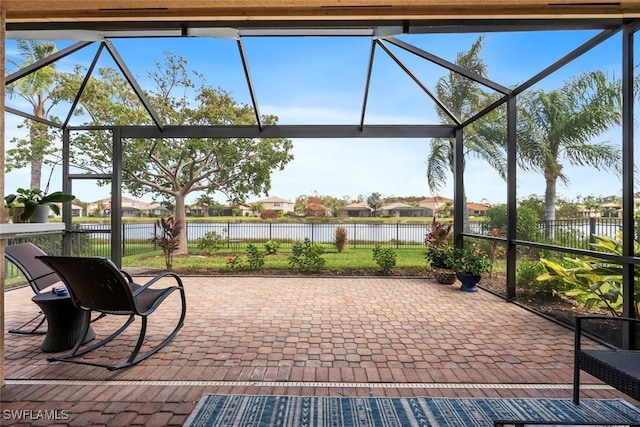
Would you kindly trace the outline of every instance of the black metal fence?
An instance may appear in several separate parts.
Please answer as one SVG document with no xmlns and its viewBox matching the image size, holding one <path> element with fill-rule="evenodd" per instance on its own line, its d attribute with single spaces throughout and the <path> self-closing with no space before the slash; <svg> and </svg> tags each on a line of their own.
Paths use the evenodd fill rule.
<svg viewBox="0 0 640 427">
<path fill-rule="evenodd" d="M 209 233 L 216 234 L 227 247 L 245 243 L 262 243 L 270 240 L 277 242 L 283 247 L 290 247 L 296 242 L 308 239 L 313 242 L 331 244 L 334 240 L 335 232 L 338 227 L 343 227 L 346 231 L 350 247 L 359 248 L 372 248 L 376 245 L 400 248 L 423 248 L 427 224 L 399 224 L 335 223 L 283 223 L 223 222 L 219 223 L 209 222 L 187 222 L 185 228 L 189 245 L 195 247 L 198 241 Z M 162 232 L 155 223 L 127 223 L 122 225 L 122 248 L 124 256 L 156 250 L 157 249 L 150 239 Z M 109 248 L 110 234 L 110 226 L 106 224 L 81 224 L 74 230 L 74 234 L 88 236 L 95 245 Z M 79 245 L 82 239 L 74 239 Z M 103 251 L 95 249 L 97 255 Z"/>
<path fill-rule="evenodd" d="M 539 242 L 549 243 L 565 247 L 584 249 L 590 249 L 590 243 L 594 242 L 594 235 L 602 235 L 614 238 L 622 228 L 622 219 L 618 218 L 582 218 L 578 219 L 574 219 L 547 221 L 539 221 L 535 230 L 519 231 L 518 239 Z M 484 223 L 472 223 L 471 228 L 473 233 L 488 236 L 492 233 L 491 225 Z M 640 242 L 640 219 L 636 219 L 635 232 L 635 240 Z"/>
<path fill-rule="evenodd" d="M 195 247 L 199 239 L 214 232 L 228 249 L 236 249 L 239 245 L 249 243 L 263 243 L 271 240 L 279 243 L 283 248 L 290 247 L 296 242 L 308 239 L 314 242 L 330 244 L 334 241 L 335 231 L 340 226 L 346 230 L 350 248 L 372 248 L 377 245 L 399 249 L 417 249 L 424 248 L 424 241 L 430 222 L 423 224 L 383 223 L 379 224 L 363 223 L 295 223 L 247 222 L 187 222 L 186 229 L 189 247 Z M 549 241 L 559 246 L 588 249 L 594 235 L 606 235 L 614 238 L 623 225 L 620 218 L 586 218 L 582 219 L 547 221 L 538 223 L 537 227 L 540 241 Z M 107 224 L 77 224 L 72 231 L 72 255 L 110 257 L 111 226 Z M 156 223 L 124 223 L 121 230 L 123 256 L 150 252 L 158 249 L 150 240 L 161 233 Z M 6 244 L 13 244 L 25 240 L 31 240 L 50 254 L 61 254 L 61 240 L 59 235 L 25 239 L 11 239 Z M 490 235 L 492 229 L 483 223 L 472 223 L 472 233 Z M 7 277 L 18 273 L 10 263 L 7 267 Z M 640 230 L 640 220 L 637 220 L 636 230 Z M 636 232 L 636 241 L 640 233 Z"/>
</svg>

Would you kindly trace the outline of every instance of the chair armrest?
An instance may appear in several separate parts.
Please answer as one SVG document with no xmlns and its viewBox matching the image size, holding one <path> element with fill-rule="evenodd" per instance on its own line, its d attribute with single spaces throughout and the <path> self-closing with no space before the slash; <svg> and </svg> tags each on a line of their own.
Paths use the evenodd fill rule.
<svg viewBox="0 0 640 427">
<path fill-rule="evenodd" d="M 119 269 L 119 272 L 126 278 L 129 283 L 133 283 L 133 279 L 131 275 L 129 273 L 122 269 Z"/>
<path fill-rule="evenodd" d="M 155 283 L 161 279 L 167 277 L 172 277 L 176 280 L 178 288 L 183 288 L 183 284 L 181 278 L 175 273 L 166 271 L 158 274 L 139 288 L 135 290 L 132 294 L 135 297 Z"/>
</svg>

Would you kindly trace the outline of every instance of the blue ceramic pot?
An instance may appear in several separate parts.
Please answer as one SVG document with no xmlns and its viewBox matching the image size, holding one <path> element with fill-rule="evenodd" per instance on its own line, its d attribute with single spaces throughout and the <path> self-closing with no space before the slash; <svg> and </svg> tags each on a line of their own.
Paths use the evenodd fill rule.
<svg viewBox="0 0 640 427">
<path fill-rule="evenodd" d="M 467 273 L 457 272 L 456 276 L 462 284 L 460 290 L 468 292 L 477 292 L 478 290 L 477 285 L 481 279 L 481 275 L 476 275 Z"/>
</svg>

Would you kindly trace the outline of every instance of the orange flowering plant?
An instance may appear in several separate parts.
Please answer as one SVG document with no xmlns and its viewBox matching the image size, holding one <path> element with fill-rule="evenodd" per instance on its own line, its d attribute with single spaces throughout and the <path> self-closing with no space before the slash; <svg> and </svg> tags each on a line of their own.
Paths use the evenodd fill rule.
<svg viewBox="0 0 640 427">
<path fill-rule="evenodd" d="M 489 257 L 487 253 L 473 244 L 471 247 L 466 247 L 462 249 L 456 249 L 457 253 L 456 255 L 455 268 L 457 272 L 475 275 L 481 275 L 481 273 L 489 271 L 491 265 Z"/>
</svg>

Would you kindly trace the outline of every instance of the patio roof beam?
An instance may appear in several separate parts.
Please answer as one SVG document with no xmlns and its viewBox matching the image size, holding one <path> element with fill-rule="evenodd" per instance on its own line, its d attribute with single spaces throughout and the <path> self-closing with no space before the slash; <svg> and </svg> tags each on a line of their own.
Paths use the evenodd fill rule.
<svg viewBox="0 0 640 427">
<path fill-rule="evenodd" d="M 263 123 L 262 123 L 256 96 L 255 90 L 253 85 L 249 68 L 245 53 L 243 44 L 241 39 L 237 39 L 237 44 L 242 63 L 245 76 L 247 82 L 248 88 L 252 102 L 258 128 L 262 131 L 263 129 Z"/>
<path fill-rule="evenodd" d="M 453 112 L 449 110 L 445 104 L 438 99 L 438 97 L 433 94 L 409 69 L 381 40 L 377 40 L 377 44 L 398 64 L 408 76 L 435 102 L 437 106 L 447 114 L 452 121 L 458 125 L 461 125 L 461 121 Z"/>
<path fill-rule="evenodd" d="M 62 129 L 62 125 L 58 123 L 42 118 L 35 116 L 35 115 L 20 111 L 10 107 L 5 106 L 4 110 L 9 113 L 31 120 L 48 125 L 55 128 Z"/>
<path fill-rule="evenodd" d="M 261 130 L 256 126 L 167 126 L 162 131 L 150 126 L 119 126 L 122 138 L 450 138 L 454 137 L 455 126 L 449 125 L 367 125 L 361 129 L 359 125 L 274 125 L 266 126 Z M 77 127 L 71 130 L 87 130 L 87 128 Z M 109 129 L 114 127 L 104 127 Z"/>
<path fill-rule="evenodd" d="M 565 56 L 537 74 L 522 84 L 512 90 L 510 94 L 506 94 L 468 119 L 463 123 L 463 127 L 468 125 L 479 119 L 511 98 L 523 92 L 562 67 L 588 51 L 606 40 L 620 31 L 620 27 L 604 30 Z"/>
<path fill-rule="evenodd" d="M 5 78 L 5 87 L 23 77 L 49 65 L 93 43 L 85 41 L 76 43 L 68 47 L 56 52 L 51 55 L 21 69 L 10 75 Z"/>
<path fill-rule="evenodd" d="M 514 89 L 513 90 L 513 96 L 523 92 L 551 74 L 559 69 L 608 39 L 620 31 L 620 27 L 616 28 L 608 29 L 601 32 L 569 53 L 559 60 Z"/>
<path fill-rule="evenodd" d="M 368 101 L 369 91 L 372 73 L 375 53 L 376 44 L 376 40 L 372 39 L 370 50 L 365 86 L 364 95 L 361 113 L 359 130 L 362 131 L 364 127 L 365 114 Z"/>
<path fill-rule="evenodd" d="M 101 43 L 89 67 L 76 95 L 74 99 L 65 121 L 62 127 L 67 127 L 73 115 L 75 109 L 79 102 L 80 98 L 83 93 L 95 67 L 105 45 Z"/>
<path fill-rule="evenodd" d="M 160 118 L 151 105 L 148 99 L 132 74 L 110 40 L 104 40 L 103 43 L 114 60 L 129 83 L 153 121 L 161 131 L 164 127 L 164 126 Z"/>
<path fill-rule="evenodd" d="M 476 73 L 470 71 L 466 69 L 439 57 L 393 37 L 388 37 L 385 40 L 405 50 L 431 62 L 463 76 L 503 94 L 508 94 L 512 91 L 508 88 L 492 81 Z"/>
</svg>

